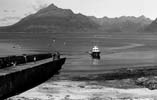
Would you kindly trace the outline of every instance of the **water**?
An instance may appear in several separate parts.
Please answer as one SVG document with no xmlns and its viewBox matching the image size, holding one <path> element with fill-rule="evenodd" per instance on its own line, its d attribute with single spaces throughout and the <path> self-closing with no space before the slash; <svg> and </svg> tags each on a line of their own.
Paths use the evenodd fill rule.
<svg viewBox="0 0 157 100">
<path fill-rule="evenodd" d="M 5 39 L 1 40 L 1 43 L 12 43 L 20 45 L 24 51 L 31 52 L 45 52 L 60 51 L 63 57 L 67 57 L 66 63 L 64 64 L 62 69 L 59 75 L 57 75 L 48 81 L 41 85 L 37 87 L 18 96 L 17 97 L 33 98 L 37 98 L 42 100 L 45 99 L 45 100 L 55 98 L 57 100 L 60 98 L 89 98 L 100 97 L 105 98 L 108 96 L 117 98 L 117 92 L 114 92 L 109 89 L 106 90 L 105 86 L 114 87 L 122 87 L 119 85 L 123 84 L 123 88 L 124 87 L 136 88 L 131 80 L 127 80 L 115 81 L 115 80 L 108 82 L 104 80 L 97 80 L 90 82 L 88 79 L 99 77 L 98 75 L 106 72 L 112 70 L 116 70 L 120 68 L 125 68 L 142 66 L 151 65 L 157 65 L 157 41 L 156 36 L 148 35 L 116 35 L 118 36 L 112 35 L 99 35 L 95 36 L 95 35 L 91 36 L 79 35 L 80 36 L 69 34 L 66 36 L 62 34 L 58 34 L 58 35 L 50 37 L 45 39 L 44 37 L 37 38 L 31 39 L 33 38 L 21 39 Z M 88 52 L 94 45 L 98 45 L 101 51 L 101 59 L 92 59 Z M 87 80 L 82 81 L 74 80 L 77 78 L 86 78 Z M 124 98 L 126 93 L 119 92 Z M 130 96 L 132 95 L 130 91 L 128 94 Z M 103 95 L 107 93 L 109 95 Z M 118 91 L 120 90 L 115 90 Z"/>
</svg>

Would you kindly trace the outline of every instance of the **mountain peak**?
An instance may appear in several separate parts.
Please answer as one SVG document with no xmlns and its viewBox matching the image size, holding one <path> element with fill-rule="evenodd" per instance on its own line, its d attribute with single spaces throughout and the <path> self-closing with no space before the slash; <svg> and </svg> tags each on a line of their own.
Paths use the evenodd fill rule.
<svg viewBox="0 0 157 100">
<path fill-rule="evenodd" d="M 42 9 L 38 11 L 35 15 L 39 17 L 44 16 L 55 16 L 62 17 L 71 15 L 74 13 L 69 9 L 65 9 L 59 8 L 53 4 L 49 5 L 49 6 Z"/>
<path fill-rule="evenodd" d="M 47 9 L 58 9 L 58 7 L 53 4 L 52 4 L 48 6 Z"/>
<path fill-rule="evenodd" d="M 140 16 L 138 17 L 140 18 L 147 18 L 143 15 L 142 15 Z"/>
<path fill-rule="evenodd" d="M 147 26 L 145 30 L 151 32 L 157 32 L 157 17 L 149 26 L 148 24 L 148 28 Z"/>
<path fill-rule="evenodd" d="M 39 10 L 37 13 L 38 14 L 45 13 L 46 12 L 50 12 L 54 10 L 58 10 L 59 8 L 53 4 L 49 5 L 49 6 Z"/>
<path fill-rule="evenodd" d="M 157 17 L 154 21 L 157 23 Z"/>
</svg>

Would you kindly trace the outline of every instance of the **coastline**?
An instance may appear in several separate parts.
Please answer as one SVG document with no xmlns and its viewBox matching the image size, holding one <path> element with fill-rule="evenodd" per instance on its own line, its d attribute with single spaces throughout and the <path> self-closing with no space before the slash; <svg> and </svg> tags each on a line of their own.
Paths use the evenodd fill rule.
<svg viewBox="0 0 157 100">
<path fill-rule="evenodd" d="M 0 43 L 0 57 L 4 56 L 15 55 L 19 55 L 26 54 L 35 53 L 35 52 L 27 50 L 26 48 L 14 43 Z"/>
<path fill-rule="evenodd" d="M 23 93 L 16 97 L 16 96 L 8 100 L 14 100 L 18 99 L 23 100 L 30 100 L 34 99 L 39 100 L 76 100 L 113 100 L 156 100 L 157 98 L 157 90 L 149 90 L 145 88 L 124 89 L 120 89 L 116 88 L 107 87 L 99 85 L 89 85 L 88 82 L 83 82 L 64 80 L 61 81 L 57 81 L 49 83 L 45 83 L 39 86 L 24 93 Z"/>
</svg>

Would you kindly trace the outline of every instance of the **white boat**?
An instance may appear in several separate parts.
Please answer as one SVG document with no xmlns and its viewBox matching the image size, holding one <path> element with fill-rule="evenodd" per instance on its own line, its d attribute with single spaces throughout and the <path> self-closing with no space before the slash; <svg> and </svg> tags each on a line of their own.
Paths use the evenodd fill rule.
<svg viewBox="0 0 157 100">
<path fill-rule="evenodd" d="M 90 53 L 93 58 L 100 58 L 100 48 L 99 50 L 98 46 L 94 46 L 92 49 L 91 53 Z"/>
</svg>

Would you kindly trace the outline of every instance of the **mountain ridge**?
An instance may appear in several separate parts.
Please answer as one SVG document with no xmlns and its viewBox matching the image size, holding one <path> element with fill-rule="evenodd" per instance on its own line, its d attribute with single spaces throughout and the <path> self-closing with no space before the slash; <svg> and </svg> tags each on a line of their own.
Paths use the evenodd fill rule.
<svg viewBox="0 0 157 100">
<path fill-rule="evenodd" d="M 39 10 L 39 11 L 24 18 L 18 22 L 13 25 L 1 28 L 0 27 L 0 31 L 15 31 L 20 32 L 18 31 L 31 32 L 86 32 L 91 31 L 106 32 L 117 32 L 134 31 L 132 32 L 144 31 L 146 27 L 147 27 L 151 24 L 152 20 L 149 19 L 144 16 L 137 17 L 131 16 L 125 16 L 113 18 L 104 17 L 102 18 L 97 18 L 93 16 L 86 16 L 80 13 L 76 14 L 71 10 L 69 9 L 65 9 L 59 8 L 53 4 L 49 5 L 49 6 Z"/>
<path fill-rule="evenodd" d="M 157 18 L 153 21 L 152 22 L 148 27 L 145 28 L 146 33 L 147 32 L 157 32 Z"/>
<path fill-rule="evenodd" d="M 103 27 L 107 29 L 117 29 L 123 31 L 141 31 L 148 25 L 152 22 L 149 18 L 147 18 L 144 16 L 135 17 L 133 16 L 122 16 L 120 17 L 112 18 L 104 17 L 102 18 L 90 17 L 92 20 L 98 23 Z"/>
</svg>

